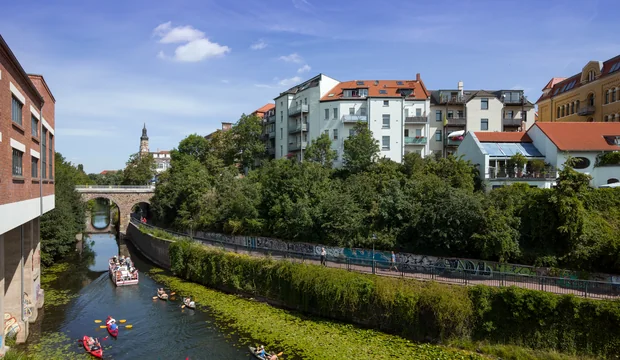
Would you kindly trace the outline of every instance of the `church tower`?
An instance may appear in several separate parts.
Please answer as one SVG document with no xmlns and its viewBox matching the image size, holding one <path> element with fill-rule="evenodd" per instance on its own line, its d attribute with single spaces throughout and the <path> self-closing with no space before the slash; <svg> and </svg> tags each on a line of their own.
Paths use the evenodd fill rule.
<svg viewBox="0 0 620 360">
<path fill-rule="evenodd" d="M 142 135 L 140 139 L 140 153 L 139 151 L 140 156 L 147 155 L 149 154 L 149 146 L 148 141 L 149 139 L 147 135 L 147 130 L 145 124 L 142 130 Z"/>
</svg>

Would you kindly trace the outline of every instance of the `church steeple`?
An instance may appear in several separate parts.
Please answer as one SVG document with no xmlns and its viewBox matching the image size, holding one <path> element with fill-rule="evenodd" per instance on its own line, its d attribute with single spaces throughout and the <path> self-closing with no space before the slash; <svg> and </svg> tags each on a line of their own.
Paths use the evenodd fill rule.
<svg viewBox="0 0 620 360">
<path fill-rule="evenodd" d="M 139 152 L 141 156 L 144 155 L 148 155 L 149 153 L 149 146 L 148 141 L 149 139 L 147 135 L 147 131 L 145 123 L 144 122 L 144 126 L 142 130 L 142 135 L 140 139 L 140 150 Z"/>
</svg>

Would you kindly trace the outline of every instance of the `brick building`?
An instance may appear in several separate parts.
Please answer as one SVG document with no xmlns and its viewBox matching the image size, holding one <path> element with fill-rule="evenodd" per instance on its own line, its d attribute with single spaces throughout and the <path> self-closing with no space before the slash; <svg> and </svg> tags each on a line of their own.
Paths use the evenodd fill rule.
<svg viewBox="0 0 620 360">
<path fill-rule="evenodd" d="M 0 291 L 0 314 L 4 314 L 6 323 L 8 313 L 10 326 L 16 325 L 17 342 L 24 342 L 28 334 L 28 323 L 34 322 L 37 316 L 37 309 L 43 304 L 43 292 L 40 288 L 40 216 L 55 207 L 54 186 L 54 160 L 55 140 L 54 135 L 55 117 L 55 100 L 42 75 L 28 75 L 18 61 L 4 39 L 0 35 Z M 0 355 L 4 350 L 4 337 L 0 336 Z"/>
</svg>

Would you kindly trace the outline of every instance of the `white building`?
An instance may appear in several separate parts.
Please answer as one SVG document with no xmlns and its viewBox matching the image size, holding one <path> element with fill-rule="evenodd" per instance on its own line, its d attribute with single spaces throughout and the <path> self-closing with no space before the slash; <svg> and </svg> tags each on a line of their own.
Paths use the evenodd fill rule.
<svg viewBox="0 0 620 360">
<path fill-rule="evenodd" d="M 171 160 L 170 155 L 170 151 L 162 150 L 157 149 L 159 150 L 156 152 L 151 152 L 152 157 L 153 156 L 156 167 L 156 172 L 159 173 L 163 172 L 169 168 L 170 168 L 170 162 Z"/>
<path fill-rule="evenodd" d="M 351 135 L 356 122 L 366 122 L 381 147 L 380 155 L 401 163 L 404 153 L 415 152 L 425 156 L 429 153 L 428 142 L 429 131 L 428 116 L 430 108 L 430 94 L 417 73 L 416 80 L 359 80 L 339 82 L 322 74 L 283 93 L 276 100 L 276 158 L 293 155 L 302 160 L 304 150 L 310 141 L 325 133 L 332 139 L 332 148 L 337 151 L 338 158 L 333 165 L 341 166 L 345 139 Z"/>
<path fill-rule="evenodd" d="M 569 155 L 577 160 L 574 169 L 592 176 L 591 186 L 595 187 L 620 182 L 620 164 L 598 164 L 599 157 L 607 153 L 620 151 L 620 123 L 552 122 L 537 122 L 525 132 L 468 132 L 457 151 L 457 156 L 463 155 L 463 158 L 478 166 L 490 189 L 499 187 L 516 182 L 525 182 L 535 187 L 550 188 L 556 184 L 557 170 L 562 169 Z M 510 158 L 518 152 L 527 157 L 528 163 L 523 171 L 519 171 L 509 164 Z M 543 161 L 547 166 L 541 167 Z"/>
<path fill-rule="evenodd" d="M 455 152 L 463 139 L 463 135 L 469 131 L 480 132 L 484 131 L 497 132 L 503 132 L 524 131 L 534 124 L 536 111 L 533 104 L 526 99 L 522 90 L 499 90 L 495 91 L 475 90 L 463 90 L 463 82 L 458 82 L 457 89 L 448 89 L 431 91 L 431 99 L 430 130 L 432 137 L 429 148 L 432 153 L 444 156 Z M 456 135 L 449 138 L 450 134 Z"/>
</svg>

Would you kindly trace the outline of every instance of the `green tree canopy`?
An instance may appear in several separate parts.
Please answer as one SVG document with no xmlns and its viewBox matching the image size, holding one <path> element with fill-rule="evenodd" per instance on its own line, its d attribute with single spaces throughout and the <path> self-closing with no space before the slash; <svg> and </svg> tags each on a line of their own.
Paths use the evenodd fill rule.
<svg viewBox="0 0 620 360">
<path fill-rule="evenodd" d="M 373 135 L 366 123 L 358 122 L 354 128 L 354 134 L 348 137 L 344 142 L 344 150 L 343 157 L 345 169 L 352 173 L 356 173 L 365 170 L 374 162 L 378 159 L 378 154 L 380 149 L 378 141 L 374 139 Z"/>
<path fill-rule="evenodd" d="M 316 162 L 326 167 L 331 168 L 333 163 L 337 156 L 337 152 L 331 148 L 332 142 L 328 134 L 321 134 L 319 137 L 312 141 L 304 153 L 304 160 L 307 161 Z"/>
<path fill-rule="evenodd" d="M 122 185 L 146 185 L 151 181 L 156 173 L 156 169 L 154 159 L 150 154 L 141 157 L 140 154 L 132 154 L 126 164 L 126 168 L 123 172 L 123 176 Z"/>
</svg>

